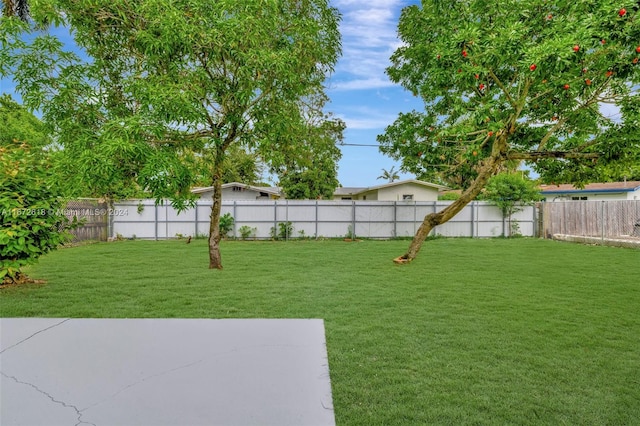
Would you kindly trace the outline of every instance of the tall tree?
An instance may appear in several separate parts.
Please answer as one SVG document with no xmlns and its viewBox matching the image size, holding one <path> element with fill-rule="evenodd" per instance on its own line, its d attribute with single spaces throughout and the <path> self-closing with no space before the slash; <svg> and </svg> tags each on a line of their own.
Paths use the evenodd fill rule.
<svg viewBox="0 0 640 426">
<path fill-rule="evenodd" d="M 379 138 L 382 152 L 402 161 L 402 169 L 419 175 L 425 170 L 464 171 L 470 181 L 460 198 L 443 210 L 425 217 L 406 253 L 394 260 L 404 264 L 415 258 L 430 230 L 453 217 L 481 192 L 487 181 L 509 161 L 528 161 L 544 179 L 561 176 L 563 180 L 578 183 L 585 182 L 598 170 L 614 164 L 637 164 L 640 159 L 638 132 L 640 105 L 638 90 L 640 79 L 640 17 L 637 3 L 608 0 L 568 1 L 466 0 L 448 3 L 424 0 L 421 5 L 404 8 L 399 21 L 399 34 L 403 43 L 392 56 L 388 76 L 424 101 L 425 111 L 402 114 Z"/>
<path fill-rule="evenodd" d="M 55 126 L 58 141 L 82 164 L 84 176 L 109 187 L 111 165 L 119 165 L 124 178 L 132 179 L 159 198 L 170 197 L 176 207 L 184 208 L 190 196 L 189 190 L 195 174 L 183 160 L 185 154 L 198 153 L 213 159 L 209 169 L 209 185 L 214 187 L 209 240 L 209 268 L 221 268 L 219 219 L 225 158 L 232 146 L 239 145 L 258 150 L 267 162 L 276 157 L 282 145 L 292 146 L 303 129 L 299 99 L 322 93 L 325 76 L 332 70 L 340 52 L 338 25 L 339 13 L 324 0 L 224 0 L 212 2 L 204 0 L 148 0 L 141 2 L 122 0 L 43 0 L 33 7 L 34 18 L 67 25 L 72 28 L 75 41 L 93 60 L 84 62 L 60 49 L 60 44 L 49 36 L 37 37 L 28 45 L 20 38 L 13 38 L 4 48 L 19 89 L 29 107 L 41 109 L 45 120 Z"/>
<path fill-rule="evenodd" d="M 291 140 L 289 144 L 282 145 L 277 157 L 273 158 L 271 171 L 278 175 L 280 185 L 287 198 L 294 199 L 316 199 L 321 198 L 330 199 L 339 183 L 337 178 L 338 170 L 338 162 L 341 157 L 341 152 L 338 146 L 343 140 L 343 133 L 346 126 L 344 122 L 323 110 L 327 99 L 325 95 L 320 94 L 303 99 L 300 105 L 302 113 L 300 126 L 301 130 L 296 140 Z M 300 150 L 301 145 L 306 148 Z"/>
</svg>

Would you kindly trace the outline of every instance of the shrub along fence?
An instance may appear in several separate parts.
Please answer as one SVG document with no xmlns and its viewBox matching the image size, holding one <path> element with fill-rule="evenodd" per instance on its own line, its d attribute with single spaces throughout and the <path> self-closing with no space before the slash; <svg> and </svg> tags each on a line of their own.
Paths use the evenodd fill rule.
<svg viewBox="0 0 640 426">
<path fill-rule="evenodd" d="M 223 201 L 222 215 L 229 214 L 235 220 L 228 236 L 238 238 L 269 239 L 290 225 L 290 238 L 310 237 L 315 238 L 357 237 L 385 239 L 397 237 L 412 237 L 426 214 L 439 211 L 449 205 L 452 201 L 422 202 L 413 202 L 302 200 L 266 200 L 262 201 Z M 130 200 L 114 203 L 110 216 L 112 237 L 152 239 L 162 239 L 191 236 L 195 237 L 208 235 L 209 219 L 212 201 L 200 199 L 195 207 L 179 214 L 167 203 L 156 205 L 154 200 Z M 452 220 L 436 228 L 432 235 L 459 237 L 495 237 L 517 233 L 526 236 L 538 235 L 538 225 L 537 208 L 526 205 L 523 210 L 513 215 L 511 219 L 503 218 L 500 210 L 490 203 L 482 202 L 472 202 Z"/>
</svg>

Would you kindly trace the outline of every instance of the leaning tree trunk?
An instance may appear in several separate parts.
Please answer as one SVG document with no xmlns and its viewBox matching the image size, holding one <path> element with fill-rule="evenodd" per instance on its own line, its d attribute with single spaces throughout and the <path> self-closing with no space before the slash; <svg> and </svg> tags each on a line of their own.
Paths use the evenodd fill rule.
<svg viewBox="0 0 640 426">
<path fill-rule="evenodd" d="M 477 177 L 470 186 L 461 195 L 461 196 L 450 205 L 441 211 L 427 215 L 418 229 L 410 245 L 408 250 L 405 254 L 394 259 L 394 262 L 401 264 L 408 263 L 416 257 L 429 233 L 437 226 L 445 223 L 458 214 L 461 210 L 478 196 L 488 181 L 494 174 L 498 172 L 505 159 L 507 143 L 507 134 L 502 132 L 496 135 L 491 154 L 480 166 Z"/>
<path fill-rule="evenodd" d="M 214 160 L 213 183 L 214 190 L 213 193 L 213 203 L 210 217 L 209 240 L 209 269 L 222 269 L 222 263 L 219 243 L 220 243 L 222 237 L 219 226 L 222 201 L 222 155 L 216 155 L 216 159 Z"/>
</svg>

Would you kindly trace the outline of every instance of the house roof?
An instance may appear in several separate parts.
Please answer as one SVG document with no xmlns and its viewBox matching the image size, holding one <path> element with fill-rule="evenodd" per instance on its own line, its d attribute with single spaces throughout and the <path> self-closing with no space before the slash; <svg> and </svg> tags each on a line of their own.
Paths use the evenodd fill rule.
<svg viewBox="0 0 640 426">
<path fill-rule="evenodd" d="M 339 187 L 334 191 L 334 195 L 338 196 L 345 195 L 355 195 L 366 192 L 397 186 L 408 184 L 415 184 L 439 190 L 446 189 L 448 187 L 414 179 L 410 179 L 408 180 L 398 181 L 370 187 Z"/>
<path fill-rule="evenodd" d="M 239 187 L 243 188 L 257 192 L 261 192 L 274 195 L 281 196 L 281 188 L 277 187 L 267 187 L 255 186 L 241 183 L 237 182 L 230 182 L 222 185 L 222 189 L 234 187 Z M 207 187 L 198 187 L 191 190 L 191 192 L 195 194 L 199 194 L 211 191 L 215 188 L 212 186 Z"/>
<path fill-rule="evenodd" d="M 580 189 L 571 184 L 547 185 L 540 185 L 540 191 L 543 194 L 556 194 L 579 193 L 609 193 L 632 192 L 640 189 L 640 181 L 627 181 L 625 182 L 618 182 L 596 183 L 587 184 L 584 188 Z"/>
</svg>

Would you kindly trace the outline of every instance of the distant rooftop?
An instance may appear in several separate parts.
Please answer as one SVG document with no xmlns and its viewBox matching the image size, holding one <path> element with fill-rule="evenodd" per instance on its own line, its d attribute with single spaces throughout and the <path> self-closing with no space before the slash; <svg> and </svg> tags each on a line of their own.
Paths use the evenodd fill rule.
<svg viewBox="0 0 640 426">
<path fill-rule="evenodd" d="M 578 188 L 571 184 L 545 185 L 540 185 L 540 189 L 541 193 L 553 194 L 554 193 L 603 192 L 631 192 L 640 188 L 640 181 L 626 181 L 624 182 L 618 182 L 596 183 L 587 184 L 584 188 Z"/>
<path fill-rule="evenodd" d="M 418 185 L 430 187 L 438 189 L 438 190 L 447 189 L 447 187 L 440 185 L 415 179 L 409 179 L 407 180 L 397 181 L 373 186 L 369 187 L 339 187 L 334 191 L 334 195 L 351 195 L 358 194 L 362 192 L 396 186 L 400 185 L 413 183 Z"/>
</svg>

